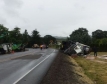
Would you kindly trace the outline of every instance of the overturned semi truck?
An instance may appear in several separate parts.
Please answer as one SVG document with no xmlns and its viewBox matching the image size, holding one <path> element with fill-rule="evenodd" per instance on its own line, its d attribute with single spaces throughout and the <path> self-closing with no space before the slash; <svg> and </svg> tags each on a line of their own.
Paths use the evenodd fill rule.
<svg viewBox="0 0 107 84">
<path fill-rule="evenodd" d="M 4 44 L 0 44 L 0 54 L 12 53 L 10 52 L 14 51 L 18 52 L 22 51 L 26 51 L 25 50 L 27 44 L 21 44 L 23 43 L 19 44 L 7 43 L 2 43 Z"/>
<path fill-rule="evenodd" d="M 81 55 L 85 55 L 89 53 L 90 51 L 90 46 L 77 42 L 69 41 L 63 41 L 62 43 L 62 47 L 60 48 L 63 52 L 64 53 L 69 55 L 76 54 Z"/>
</svg>

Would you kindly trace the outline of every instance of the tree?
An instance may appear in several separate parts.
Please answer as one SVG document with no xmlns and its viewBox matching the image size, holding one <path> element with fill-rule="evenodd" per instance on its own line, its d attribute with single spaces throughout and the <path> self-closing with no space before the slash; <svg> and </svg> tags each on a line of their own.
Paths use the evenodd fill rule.
<svg viewBox="0 0 107 84">
<path fill-rule="evenodd" d="M 22 43 L 22 38 L 23 40 L 22 35 L 20 32 L 20 28 L 16 27 L 11 31 L 10 32 L 10 42 L 16 43 L 20 44 L 18 43 Z"/>
<path fill-rule="evenodd" d="M 0 26 L 0 43 L 4 43 L 8 42 L 8 28 L 4 27 L 1 23 Z"/>
<path fill-rule="evenodd" d="M 74 41 L 75 42 L 79 42 L 85 44 L 90 45 L 91 41 L 91 38 L 89 34 L 88 35 L 88 30 L 85 28 L 80 28 L 74 31 L 70 34 L 70 40 Z"/>
<path fill-rule="evenodd" d="M 103 37 L 106 38 L 107 38 L 107 31 L 103 31 Z"/>
<path fill-rule="evenodd" d="M 92 33 L 92 38 L 99 39 L 105 38 L 104 37 L 104 32 L 101 30 L 97 30 L 93 32 Z"/>
<path fill-rule="evenodd" d="M 45 35 L 43 38 L 43 42 L 47 45 L 49 45 L 51 42 L 54 43 L 56 42 L 56 38 L 50 35 Z"/>
<path fill-rule="evenodd" d="M 31 45 L 35 44 L 39 44 L 39 46 L 41 42 L 41 38 L 39 33 L 36 29 L 32 31 L 31 39 L 30 44 Z"/>
<path fill-rule="evenodd" d="M 27 31 L 26 29 L 22 35 L 23 35 L 23 43 L 28 43 L 30 39 L 29 36 L 28 32 Z"/>
<path fill-rule="evenodd" d="M 99 51 L 107 51 L 106 47 L 107 45 L 107 31 L 103 31 L 98 29 L 98 30 L 92 32 L 92 45 L 95 45 L 99 47 Z"/>
</svg>

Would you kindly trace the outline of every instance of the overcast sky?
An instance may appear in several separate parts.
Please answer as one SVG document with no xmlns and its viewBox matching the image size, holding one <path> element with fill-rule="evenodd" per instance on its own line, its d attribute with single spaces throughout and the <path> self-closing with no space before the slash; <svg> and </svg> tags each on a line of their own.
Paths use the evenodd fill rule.
<svg viewBox="0 0 107 84">
<path fill-rule="evenodd" d="M 2 24 L 11 30 L 15 27 L 17 26 L 17 27 L 21 28 L 21 32 L 24 32 L 25 29 L 27 29 L 30 35 L 34 29 L 38 29 L 36 30 L 39 31 L 40 35 L 43 36 L 49 34 L 55 36 L 69 36 L 72 32 L 80 27 L 88 28 L 86 29 L 88 30 L 90 35 L 91 35 L 92 31 L 94 31 L 98 29 L 105 30 L 107 31 L 107 0 L 0 0 L 0 24 Z"/>
</svg>

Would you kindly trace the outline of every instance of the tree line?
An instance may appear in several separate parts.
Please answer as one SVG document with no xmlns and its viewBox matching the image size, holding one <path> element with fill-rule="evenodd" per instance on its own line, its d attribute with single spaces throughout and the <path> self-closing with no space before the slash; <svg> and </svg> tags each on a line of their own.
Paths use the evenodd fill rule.
<svg viewBox="0 0 107 84">
<path fill-rule="evenodd" d="M 42 38 L 38 30 L 37 32 L 37 29 L 33 30 L 31 34 L 32 35 L 29 35 L 27 29 L 24 29 L 26 30 L 22 33 L 20 32 L 21 30 L 22 29 L 18 27 L 12 28 L 14 29 L 10 31 L 10 30 L 1 24 L 0 25 L 0 44 L 5 43 L 13 43 L 18 44 L 23 43 L 25 44 L 26 42 L 27 46 L 28 47 L 32 47 L 33 44 L 37 44 L 39 45 L 44 44 L 49 45 L 51 43 L 56 43 L 57 41 L 57 40 L 54 36 L 50 35 L 46 35 L 43 37 Z M 70 40 L 75 42 L 79 42 L 90 46 L 93 47 L 93 46 L 97 46 L 99 51 L 107 51 L 107 31 L 104 31 L 99 29 L 92 32 L 92 35 L 89 35 L 88 30 L 85 28 L 79 28 L 76 30 L 72 31 L 72 32 L 66 40 Z"/>
<path fill-rule="evenodd" d="M 1 24 L 0 25 L 0 44 L 4 43 L 8 43 L 21 44 L 19 43 L 27 44 L 27 47 L 31 47 L 35 44 L 39 44 L 38 45 L 44 44 L 49 45 L 51 43 L 55 43 L 56 42 L 56 38 L 50 35 L 46 35 L 43 37 L 42 38 L 40 34 L 39 31 L 36 30 L 38 29 L 33 30 L 31 34 L 32 35 L 29 35 L 27 29 L 25 29 L 25 30 L 22 34 L 21 31 L 20 33 L 21 29 L 22 28 L 16 27 L 12 30 L 11 31 L 7 28 Z"/>
<path fill-rule="evenodd" d="M 92 32 L 92 35 L 90 35 L 88 34 L 88 30 L 85 28 L 78 28 L 78 29 L 73 31 L 69 36 L 67 39 L 67 40 L 71 40 L 75 42 L 79 42 L 90 46 L 93 47 L 94 46 L 98 47 L 98 50 L 101 51 L 107 51 L 107 31 L 105 31 L 98 29 Z"/>
</svg>

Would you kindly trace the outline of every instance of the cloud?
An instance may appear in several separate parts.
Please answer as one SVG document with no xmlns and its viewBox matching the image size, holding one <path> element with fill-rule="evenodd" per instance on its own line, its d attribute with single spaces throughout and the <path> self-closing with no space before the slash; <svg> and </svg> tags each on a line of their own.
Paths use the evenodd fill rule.
<svg viewBox="0 0 107 84">
<path fill-rule="evenodd" d="M 7 22 L 5 18 L 0 17 L 0 24 L 7 24 Z"/>
<path fill-rule="evenodd" d="M 1 20 L 0 21 L 5 25 L 11 29 L 12 28 L 16 26 L 23 28 L 21 30 L 27 29 L 30 34 L 32 30 L 37 29 L 40 33 L 42 36 L 46 34 L 49 34 L 61 36 L 69 36 L 72 32 L 80 27 L 88 28 L 86 29 L 89 30 L 90 35 L 91 33 L 91 32 L 101 28 L 102 30 L 106 30 L 107 26 L 106 22 L 107 18 L 107 14 L 106 10 L 107 6 L 107 1 L 105 0 L 0 0 L 0 16 Z"/>
<path fill-rule="evenodd" d="M 21 7 L 22 3 L 22 0 L 3 0 L 5 4 L 5 6 L 13 8 L 14 6 L 14 8 L 18 8 Z"/>
<path fill-rule="evenodd" d="M 22 0 L 2 0 L 3 3 L 2 8 L 4 13 L 9 17 L 17 17 L 18 15 L 18 9 L 21 8 L 22 4 L 23 4 Z"/>
<path fill-rule="evenodd" d="M 17 23 L 21 24 L 20 23 L 21 21 L 23 24 L 22 20 L 21 15 L 20 17 L 19 11 L 23 5 L 23 1 L 21 0 L 1 0 L 0 3 L 0 9 L 1 7 L 0 12 L 0 17 L 1 15 L 0 20 L 0 24 L 2 24 L 3 22 L 4 26 L 5 26 L 10 28 L 18 26 Z"/>
</svg>

